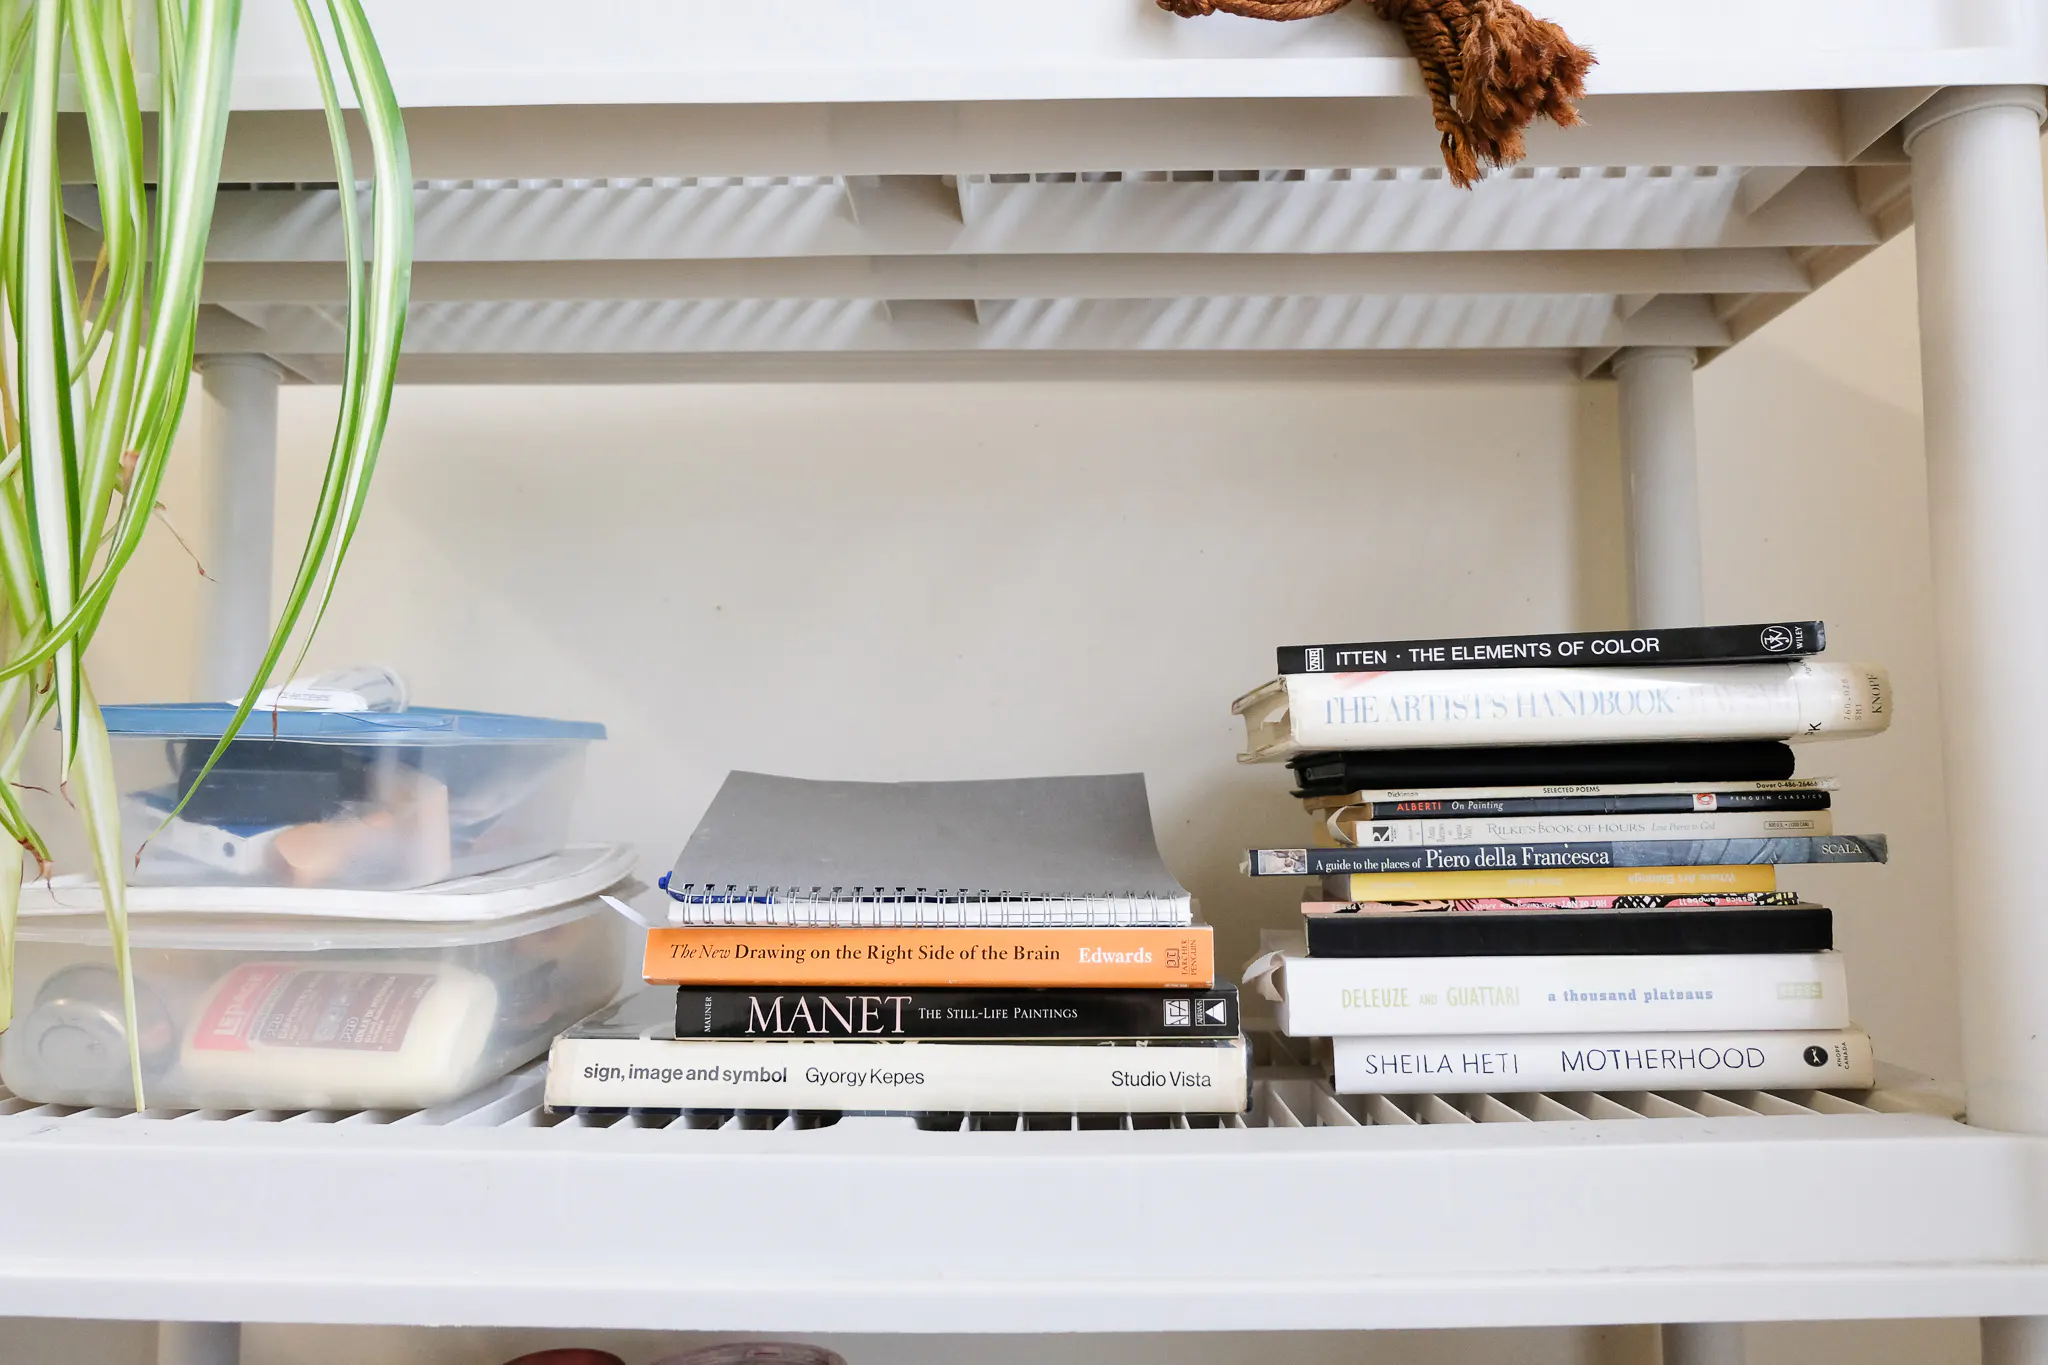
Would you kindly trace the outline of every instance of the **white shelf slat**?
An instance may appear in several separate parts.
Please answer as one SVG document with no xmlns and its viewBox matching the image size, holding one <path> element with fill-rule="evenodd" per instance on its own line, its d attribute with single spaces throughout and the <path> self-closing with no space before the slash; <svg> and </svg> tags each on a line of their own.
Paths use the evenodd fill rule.
<svg viewBox="0 0 2048 1365">
<path fill-rule="evenodd" d="M 9 1239 L 0 1254 L 0 1312 L 236 1321 L 394 1322 L 786 1331 L 1062 1331 L 1408 1327 L 2002 1314 L 2048 1306 L 2047 1141 L 1968 1130 L 1920 1097 L 1783 1094 L 1334 1097 L 1309 1077 L 1267 1080 L 1246 1119 L 967 1115 L 922 1127 L 914 1119 L 712 1114 L 544 1114 L 532 1070 L 448 1108 L 405 1115 L 134 1115 L 2 1105 L 0 1165 L 9 1175 Z"/>
</svg>

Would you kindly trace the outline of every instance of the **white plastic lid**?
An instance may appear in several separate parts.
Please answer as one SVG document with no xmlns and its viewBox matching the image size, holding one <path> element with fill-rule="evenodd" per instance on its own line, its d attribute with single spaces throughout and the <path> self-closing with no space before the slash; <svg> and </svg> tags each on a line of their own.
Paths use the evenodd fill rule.
<svg viewBox="0 0 2048 1365">
<path fill-rule="evenodd" d="M 126 898 L 131 919 L 164 916 L 226 918 L 255 917 L 453 924 L 487 923 L 571 904 L 607 890 L 631 874 L 635 855 L 629 845 L 575 845 L 543 859 L 413 890 L 367 891 L 265 887 L 129 887 Z M 23 885 L 20 912 L 24 919 L 102 915 L 103 901 L 92 877 L 69 875 Z"/>
<path fill-rule="evenodd" d="M 488 920 L 449 922 L 385 921 L 324 918 L 158 914 L 132 921 L 128 938 L 134 950 L 255 953 L 277 955 L 346 952 L 401 952 L 416 954 L 475 947 L 522 938 L 595 916 L 611 920 L 614 911 L 594 895 L 547 909 Z M 95 949 L 108 949 L 112 943 L 104 920 L 96 915 L 65 914 L 24 920 L 17 931 L 22 944 L 64 944 Z"/>
</svg>

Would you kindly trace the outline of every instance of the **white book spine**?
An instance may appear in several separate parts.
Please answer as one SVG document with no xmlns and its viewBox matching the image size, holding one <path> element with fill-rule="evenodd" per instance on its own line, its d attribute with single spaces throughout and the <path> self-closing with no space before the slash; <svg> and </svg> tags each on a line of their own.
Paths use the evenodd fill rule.
<svg viewBox="0 0 2048 1365">
<path fill-rule="evenodd" d="M 549 1107 L 807 1109 L 889 1112 L 967 1111 L 1000 1112 L 1241 1113 L 1248 1103 L 1248 1058 L 1242 1039 L 1198 1046 L 1133 1046 L 903 1042 L 731 1042 L 563 1037 L 551 1048 L 545 1094 Z"/>
<path fill-rule="evenodd" d="M 1242 761 L 1275 760 L 1304 752 L 1444 746 L 1492 746 L 1596 742 L 1700 740 L 1799 740 L 1875 733 L 1888 727 L 1891 709 L 1887 674 L 1878 666 L 1800 663 L 1650 668 L 1523 669 L 1289 675 L 1239 700 L 1234 708 L 1244 717 L 1248 740 Z"/>
<path fill-rule="evenodd" d="M 1850 1024 L 1846 977 L 1840 953 L 1744 954 L 1508 956 L 1476 958 L 1332 958 L 1272 956 L 1255 963 L 1253 976 L 1277 981 L 1279 1027 L 1290 1036 L 1418 1036 L 1426 1034 L 1624 1032 L 1846 1028 Z"/>
<path fill-rule="evenodd" d="M 1436 1036 L 1424 1038 L 1340 1037 L 1332 1041 L 1334 1088 L 1341 1093 L 1525 1093 L 1551 1091 L 1741 1089 L 1866 1089 L 1874 1083 L 1874 1061 L 1870 1040 L 1862 1030 L 1797 1030 L 1758 1032 Z"/>
<path fill-rule="evenodd" d="M 1367 822 L 1332 819 L 1326 824 L 1339 843 L 1360 846 L 1446 846 L 1492 842 L 1545 841 L 1762 838 L 1824 835 L 1833 833 L 1829 811 L 1753 811 L 1599 816 L 1527 817 L 1462 816 L 1428 819 Z"/>
</svg>

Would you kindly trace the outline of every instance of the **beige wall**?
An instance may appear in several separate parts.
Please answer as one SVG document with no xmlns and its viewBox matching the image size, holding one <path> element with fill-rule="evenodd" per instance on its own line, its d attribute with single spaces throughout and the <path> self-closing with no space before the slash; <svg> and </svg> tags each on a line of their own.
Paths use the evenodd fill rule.
<svg viewBox="0 0 2048 1365">
<path fill-rule="evenodd" d="M 1617 626 L 1626 612 L 1611 385 L 1318 383 L 984 384 L 408 390 L 399 399 L 374 507 L 315 662 L 386 659 L 409 673 L 421 701 L 603 719 L 613 732 L 593 766 L 582 832 L 636 842 L 650 871 L 669 860 L 728 767 L 875 779 L 1143 769 L 1168 860 L 1241 957 L 1259 925 L 1285 922 L 1288 888 L 1253 889 L 1232 870 L 1243 846 L 1301 836 L 1282 772 L 1236 766 L 1230 698 L 1262 679 L 1281 640 Z M 1884 739 L 1807 750 L 1801 771 L 1840 774 L 1843 828 L 1893 836 L 1892 866 L 1800 872 L 1791 883 L 1836 905 L 1859 1013 L 1891 1060 L 1952 1075 L 1957 1061 L 1935 710 L 1909 240 L 1893 243 L 1699 376 L 1709 615 L 1723 620 L 1824 616 L 1837 651 L 1892 666 L 1900 719 Z M 95 663 L 107 698 L 185 697 L 198 574 L 162 535 L 125 589 Z M 1202 1360 L 1621 1361 L 1641 1334 L 1539 1333 L 1210 1342 Z M 260 1329 L 250 1336 L 251 1365 L 315 1365 L 364 1358 L 485 1365 L 510 1353 L 511 1335 Z M 1960 1323 L 1903 1328 L 1779 1327 L 1752 1331 L 1753 1361 L 1974 1361 L 1973 1335 Z M 294 523 L 310 497 L 332 391 L 299 389 L 285 396 L 280 515 Z M 854 1362 L 1053 1359 L 1032 1342 L 995 1346 L 861 1341 Z M 181 530 L 199 531 L 189 462 L 166 499 Z M 80 1357 L 22 1346 L 10 1362 Z M 1130 1343 L 1100 1342 L 1085 1359 L 1112 1360 Z"/>
</svg>

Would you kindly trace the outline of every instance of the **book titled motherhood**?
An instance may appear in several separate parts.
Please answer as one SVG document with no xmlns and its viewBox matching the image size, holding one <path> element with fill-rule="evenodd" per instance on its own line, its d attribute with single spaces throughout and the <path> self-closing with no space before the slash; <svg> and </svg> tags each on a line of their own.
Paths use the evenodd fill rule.
<svg viewBox="0 0 2048 1365">
<path fill-rule="evenodd" d="M 1144 1043 L 1010 1043 L 825 1040 L 724 1041 L 674 1038 L 671 1019 L 647 1020 L 653 1010 L 666 1014 L 667 999 L 645 1006 L 643 993 L 578 1025 L 556 1040 L 550 1051 L 545 1096 L 549 1108 L 833 1110 L 892 1113 L 948 1111 L 1135 1113 L 1230 1113 L 1243 1111 L 1248 1099 L 1248 1053 L 1242 1038 Z"/>
<path fill-rule="evenodd" d="M 1820 653 L 1825 647 L 1825 628 L 1820 621 L 1757 624 L 1371 642 L 1279 647 L 1276 671 L 1284 675 L 1347 671 L 1438 670 L 1566 665 L 1693 664 L 1768 661 Z"/>
<path fill-rule="evenodd" d="M 1737 1089 L 1867 1089 L 1874 1083 L 1874 1059 L 1868 1035 L 1858 1028 L 1842 1030 L 1794 1030 L 1763 1032 L 1599 1034 L 1409 1038 L 1339 1037 L 1332 1042 L 1333 1086 L 1339 1093 L 1527 1093 L 1547 1091 Z"/>
<path fill-rule="evenodd" d="M 1850 1024 L 1842 955 L 1830 952 L 1723 955 L 1328 958 L 1268 953 L 1251 963 L 1244 980 L 1275 1001 L 1282 1033 L 1312 1037 L 1691 1030 L 1841 1029 Z"/>
<path fill-rule="evenodd" d="M 1632 840 L 1539 843 L 1496 843 L 1440 846 L 1386 845 L 1339 848 L 1258 849 L 1249 851 L 1239 869 L 1254 877 L 1356 874 L 1716 866 L 1886 862 L 1889 843 L 1883 835 L 1828 835 L 1769 838 Z"/>
<path fill-rule="evenodd" d="M 878 989 L 828 992 L 754 989 L 677 989 L 674 1030 L 679 1038 L 914 1038 L 968 1040 L 1086 1039 L 1095 1040 L 1230 1037 L 1238 1033 L 1236 989 L 1225 985 L 1207 990 L 1036 990 Z"/>
<path fill-rule="evenodd" d="M 1280 761 L 1308 752 L 1441 746 L 1506 746 L 1635 741 L 1828 739 L 1880 732 L 1890 724 L 1889 676 L 1880 666 L 1797 661 L 1788 663 L 1606 669 L 1542 668 L 1455 671 L 1306 674 L 1277 678 L 1233 703 L 1247 730 L 1241 761 Z"/>
<path fill-rule="evenodd" d="M 1204 924 L 1179 928 L 1113 928 L 983 929 L 657 928 L 647 935 L 643 976 L 648 983 L 680 985 L 1130 987 L 1209 987 L 1213 980 L 1212 930 Z"/>
</svg>

